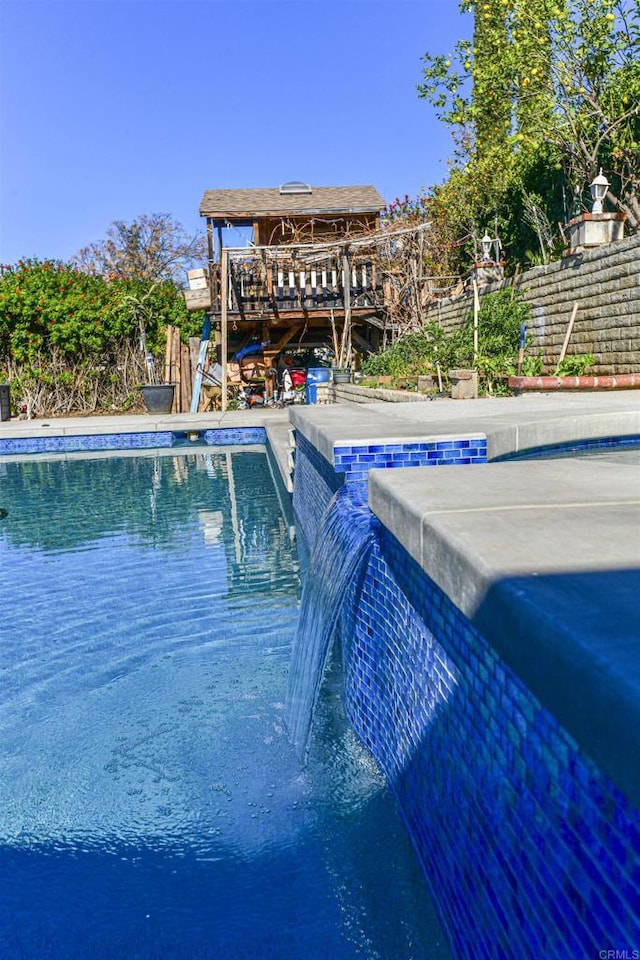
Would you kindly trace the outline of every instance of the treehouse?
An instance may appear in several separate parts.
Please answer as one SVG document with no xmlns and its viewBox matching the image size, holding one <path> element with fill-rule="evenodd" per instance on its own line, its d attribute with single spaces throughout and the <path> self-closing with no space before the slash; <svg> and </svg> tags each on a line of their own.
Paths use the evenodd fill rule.
<svg viewBox="0 0 640 960">
<path fill-rule="evenodd" d="M 348 364 L 353 348 L 366 351 L 377 344 L 378 332 L 385 324 L 383 283 L 375 252 L 367 238 L 380 229 L 380 215 L 386 204 L 373 186 L 315 187 L 296 181 L 274 188 L 205 191 L 199 213 L 206 218 L 209 253 L 209 291 L 194 292 L 192 304 L 210 305 L 213 318 L 220 326 L 218 341 L 229 359 L 254 338 L 263 344 L 266 367 L 284 347 L 307 348 L 327 345 Z M 251 233 L 247 247 L 232 247 L 223 245 L 223 231 L 228 227 L 249 228 Z"/>
</svg>

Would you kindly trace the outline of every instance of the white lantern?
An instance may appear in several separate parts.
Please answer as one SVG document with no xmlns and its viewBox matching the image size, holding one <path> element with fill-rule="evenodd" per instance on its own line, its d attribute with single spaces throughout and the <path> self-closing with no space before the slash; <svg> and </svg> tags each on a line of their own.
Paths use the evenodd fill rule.
<svg viewBox="0 0 640 960">
<path fill-rule="evenodd" d="M 493 242 L 492 238 L 486 232 L 484 236 L 481 240 L 480 243 L 482 251 L 482 260 L 486 262 L 491 260 L 491 249 Z"/>
<path fill-rule="evenodd" d="M 603 201 L 610 185 L 606 177 L 603 174 L 601 167 L 599 173 L 594 179 L 590 185 L 590 190 L 593 202 L 592 207 L 592 213 L 597 214 L 603 213 Z"/>
</svg>

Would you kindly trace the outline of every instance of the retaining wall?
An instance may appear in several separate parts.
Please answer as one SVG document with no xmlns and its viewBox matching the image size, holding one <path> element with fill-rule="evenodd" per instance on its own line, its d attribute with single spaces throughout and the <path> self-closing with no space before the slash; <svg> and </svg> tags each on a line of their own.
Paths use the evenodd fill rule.
<svg viewBox="0 0 640 960">
<path fill-rule="evenodd" d="M 631 373 L 640 370 L 640 234 L 621 241 L 524 272 L 515 279 L 515 287 L 522 295 L 523 301 L 532 307 L 533 317 L 529 332 L 532 338 L 531 354 L 543 354 L 548 370 L 554 370 L 562 346 L 574 303 L 578 303 L 578 311 L 567 351 L 568 355 L 592 353 L 596 363 L 590 372 L 596 375 Z M 436 319 L 447 332 L 461 325 L 468 316 L 473 306 L 472 293 L 461 298 L 441 301 L 426 313 L 426 320 Z M 482 288 L 480 296 L 512 284 L 510 279 L 503 283 L 492 284 Z"/>
</svg>

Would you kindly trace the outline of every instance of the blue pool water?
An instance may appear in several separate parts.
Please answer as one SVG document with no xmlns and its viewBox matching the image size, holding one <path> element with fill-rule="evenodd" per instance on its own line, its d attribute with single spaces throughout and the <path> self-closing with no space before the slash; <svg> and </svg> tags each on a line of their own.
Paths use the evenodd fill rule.
<svg viewBox="0 0 640 960">
<path fill-rule="evenodd" d="M 297 622 L 300 582 L 296 553 L 263 450 L 192 450 L 178 455 L 169 451 L 105 458 L 0 462 L 0 587 L 0 959 L 5 960 L 193 960 L 200 958 L 427 960 L 449 956 L 421 875 L 377 769 L 356 742 L 341 710 L 339 664 L 334 660 L 320 696 L 308 765 L 303 770 L 285 730 L 284 709 L 291 644 Z"/>
</svg>

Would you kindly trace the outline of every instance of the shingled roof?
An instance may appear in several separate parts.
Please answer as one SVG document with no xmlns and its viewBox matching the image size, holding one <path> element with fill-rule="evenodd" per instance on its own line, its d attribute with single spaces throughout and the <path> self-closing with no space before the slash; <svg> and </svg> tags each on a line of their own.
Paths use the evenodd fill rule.
<svg viewBox="0 0 640 960">
<path fill-rule="evenodd" d="M 338 187 L 311 187 L 308 193 L 281 193 L 279 188 L 212 190 L 205 192 L 200 207 L 200 215 L 216 219 L 238 220 L 272 216 L 296 215 L 307 216 L 320 214 L 365 213 L 378 213 L 387 206 L 374 186 L 342 186 Z"/>
</svg>

